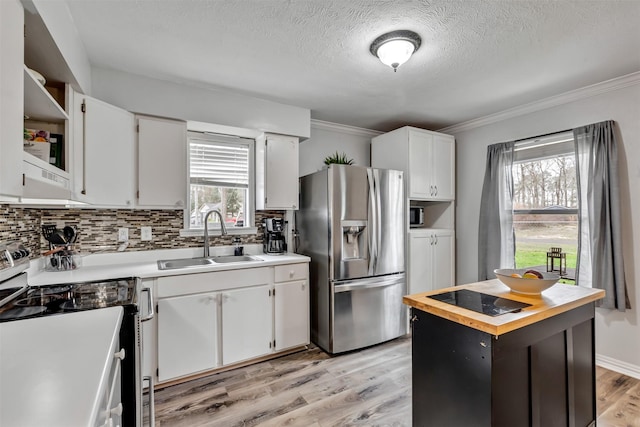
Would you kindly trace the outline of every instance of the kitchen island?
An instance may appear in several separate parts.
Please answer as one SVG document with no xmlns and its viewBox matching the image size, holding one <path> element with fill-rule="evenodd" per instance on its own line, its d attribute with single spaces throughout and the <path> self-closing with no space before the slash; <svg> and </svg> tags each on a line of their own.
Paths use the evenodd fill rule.
<svg viewBox="0 0 640 427">
<path fill-rule="evenodd" d="M 413 425 L 418 426 L 494 427 L 505 426 L 586 426 L 595 423 L 596 415 L 595 393 L 595 354 L 594 327 L 595 301 L 604 297 L 604 291 L 557 283 L 539 296 L 516 294 L 496 279 L 406 296 L 402 300 L 411 307 L 412 341 L 412 373 Z M 464 290 L 500 297 L 496 303 L 509 307 L 514 301 L 530 305 L 515 312 L 491 316 L 434 299 L 429 296 Z"/>
</svg>

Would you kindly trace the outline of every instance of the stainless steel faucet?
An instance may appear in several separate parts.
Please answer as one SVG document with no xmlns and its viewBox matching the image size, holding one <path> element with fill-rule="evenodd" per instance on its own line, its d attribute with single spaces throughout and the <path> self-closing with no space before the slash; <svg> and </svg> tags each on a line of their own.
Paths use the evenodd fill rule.
<svg viewBox="0 0 640 427">
<path fill-rule="evenodd" d="M 227 231 L 224 219 L 221 213 L 218 209 L 211 209 L 205 214 L 204 221 L 204 257 L 209 257 L 209 243 L 208 222 L 208 218 L 210 214 L 215 213 L 217 214 L 220 220 L 221 228 L 221 236 L 228 234 Z"/>
</svg>

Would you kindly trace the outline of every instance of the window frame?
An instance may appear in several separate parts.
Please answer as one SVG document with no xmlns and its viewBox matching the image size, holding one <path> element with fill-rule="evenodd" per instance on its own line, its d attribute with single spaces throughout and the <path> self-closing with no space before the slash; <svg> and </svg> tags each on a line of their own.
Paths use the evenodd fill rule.
<svg viewBox="0 0 640 427">
<path fill-rule="evenodd" d="M 568 155 L 575 154 L 575 145 L 572 131 L 565 131 L 541 137 L 522 140 L 515 143 L 514 150 L 514 158 L 512 167 L 519 163 L 529 162 L 547 159 L 561 155 Z M 557 215 L 562 214 L 573 215 L 578 215 L 578 209 L 567 208 L 563 209 L 541 208 L 537 209 L 512 209 L 513 215 L 518 214 L 542 214 Z"/>
<path fill-rule="evenodd" d="M 546 160 L 556 157 L 563 156 L 575 156 L 575 143 L 572 131 L 565 131 L 542 137 L 528 139 L 516 142 L 514 149 L 514 155 L 511 173 L 514 177 L 514 170 L 517 164 Z M 556 215 L 579 216 L 579 211 L 578 207 L 574 208 L 564 207 L 556 208 L 550 207 L 542 208 L 518 209 L 512 208 L 512 212 L 514 239 L 514 266 L 518 257 L 518 240 L 515 222 L 517 215 Z M 578 172 L 576 169 L 576 176 Z"/>
<path fill-rule="evenodd" d="M 213 143 L 240 145 L 246 145 L 248 148 L 248 180 L 247 195 L 243 211 L 244 219 L 246 226 L 240 227 L 227 227 L 227 233 L 233 235 L 256 234 L 257 230 L 255 223 L 255 143 L 255 139 L 232 135 L 190 130 L 187 133 L 187 178 L 186 182 L 187 200 L 184 211 L 183 228 L 180 232 L 180 236 L 184 237 L 191 236 L 204 236 L 204 227 L 192 228 L 190 223 L 191 209 L 191 161 L 190 152 L 192 139 L 207 140 Z M 221 235 L 221 228 L 218 226 L 212 226 L 208 228 L 209 235 Z"/>
</svg>

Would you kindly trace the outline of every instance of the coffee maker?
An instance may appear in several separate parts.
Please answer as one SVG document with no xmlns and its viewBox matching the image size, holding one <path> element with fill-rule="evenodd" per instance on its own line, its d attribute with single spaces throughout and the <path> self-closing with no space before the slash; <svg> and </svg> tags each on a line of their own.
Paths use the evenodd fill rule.
<svg viewBox="0 0 640 427">
<path fill-rule="evenodd" d="M 284 219 L 280 218 L 266 218 L 263 222 L 264 230 L 263 251 L 265 254 L 276 255 L 285 253 L 287 250 L 285 225 L 286 223 Z"/>
</svg>

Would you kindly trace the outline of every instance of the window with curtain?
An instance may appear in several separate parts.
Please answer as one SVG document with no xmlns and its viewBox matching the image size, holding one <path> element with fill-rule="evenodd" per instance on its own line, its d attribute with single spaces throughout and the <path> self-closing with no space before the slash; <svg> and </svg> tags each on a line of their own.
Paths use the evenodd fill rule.
<svg viewBox="0 0 640 427">
<path fill-rule="evenodd" d="M 192 229 L 200 229 L 204 227 L 203 221 L 206 212 L 212 209 L 217 209 L 221 212 L 227 227 L 243 228 L 252 227 L 254 209 L 251 203 L 253 199 L 253 173 L 251 165 L 253 164 L 253 140 L 205 133 L 189 132 L 189 195 L 188 214 L 185 219 L 185 228 Z M 211 229 L 220 228 L 220 221 L 217 215 L 210 215 L 208 227 Z"/>
<path fill-rule="evenodd" d="M 547 264 L 547 253 L 552 248 L 561 248 L 566 264 L 565 276 L 574 280 L 578 245 L 578 199 L 574 141 L 572 132 L 564 132 L 548 136 L 516 142 L 514 146 L 514 157 L 512 172 L 514 186 L 513 197 L 513 223 L 515 235 L 515 268 L 534 267 L 539 269 Z M 554 267 L 560 268 L 560 263 L 556 260 Z"/>
<path fill-rule="evenodd" d="M 605 299 L 598 303 L 601 307 L 623 311 L 630 307 L 626 287 L 622 249 L 622 239 L 619 180 L 618 175 L 617 133 L 614 121 L 606 121 L 573 129 L 565 142 L 541 143 L 541 138 L 494 144 L 488 147 L 485 175 L 481 200 L 478 247 L 478 280 L 494 279 L 493 270 L 499 268 L 513 268 L 516 262 L 516 245 L 514 217 L 518 203 L 527 200 L 533 209 L 519 209 L 537 213 L 544 209 L 546 204 L 554 200 L 562 202 L 568 206 L 550 205 L 558 213 L 566 208 L 573 210 L 574 197 L 571 192 L 576 191 L 577 238 L 575 280 L 577 285 L 604 289 L 606 293 Z M 530 178 L 520 177 L 514 180 L 514 176 L 528 167 L 542 169 L 547 173 L 550 164 L 544 160 L 565 158 L 564 165 L 568 170 L 573 163 L 576 184 L 575 191 L 565 184 L 566 196 L 559 189 L 556 195 L 546 195 L 554 186 L 538 185 L 532 194 L 519 194 L 523 191 L 520 187 Z M 573 147 L 572 154 L 566 155 L 564 145 Z M 561 178 L 559 172 L 553 172 L 556 178 L 570 180 L 569 176 Z M 559 133 L 550 135 L 551 139 L 565 137 Z M 548 175 L 544 172 L 539 179 L 548 179 Z"/>
</svg>

